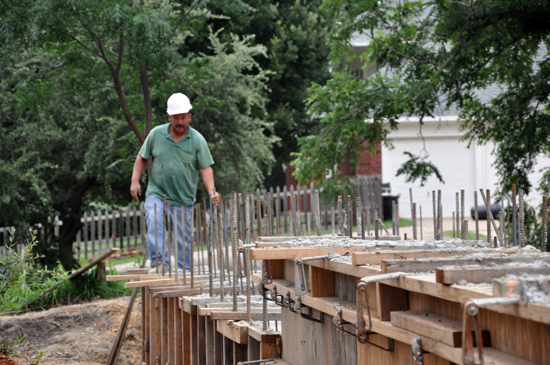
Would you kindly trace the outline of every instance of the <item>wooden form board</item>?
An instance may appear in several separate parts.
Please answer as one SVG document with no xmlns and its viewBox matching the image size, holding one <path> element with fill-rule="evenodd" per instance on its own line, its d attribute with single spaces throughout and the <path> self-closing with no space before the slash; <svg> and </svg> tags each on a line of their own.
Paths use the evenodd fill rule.
<svg viewBox="0 0 550 365">
<path fill-rule="evenodd" d="M 400 272 L 422 272 L 434 270 L 440 267 L 454 265 L 501 265 L 514 262 L 521 263 L 532 263 L 541 259 L 539 259 L 534 256 L 512 256 L 495 258 L 491 257 L 485 258 L 480 261 L 479 259 L 470 257 L 464 258 L 458 257 L 456 252 L 451 259 L 425 259 L 411 260 L 405 259 L 383 260 L 381 262 L 381 273 Z"/>
<path fill-rule="evenodd" d="M 248 344 L 248 331 L 249 327 L 246 323 L 242 322 L 237 322 L 230 320 L 216 320 L 216 327 L 217 331 L 223 334 L 222 335 L 234 342 L 241 344 Z"/>
<path fill-rule="evenodd" d="M 436 282 L 443 284 L 455 284 L 462 280 L 464 280 L 470 283 L 481 283 L 492 282 L 492 280 L 504 277 L 507 275 L 520 275 L 524 274 L 537 275 L 550 275 L 550 267 L 530 267 L 526 266 L 516 267 L 510 267 L 500 266 L 500 267 L 465 269 L 448 269 L 440 268 L 436 269 Z"/>
<path fill-rule="evenodd" d="M 444 343 L 453 347 L 462 347 L 462 322 L 432 313 L 425 310 L 414 310 L 412 311 L 397 311 L 391 312 L 391 323 L 395 326 Z M 488 331 L 484 331 L 485 337 L 484 346 L 488 346 L 490 342 Z"/>
<path fill-rule="evenodd" d="M 406 276 L 396 279 L 384 281 L 384 284 L 397 287 L 412 292 L 427 294 L 437 298 L 441 298 L 460 303 L 476 298 L 483 298 L 492 297 L 492 295 L 469 287 L 443 285 L 437 282 L 434 274 L 428 274 L 412 275 Z M 529 303 L 526 305 L 517 305 L 497 306 L 491 307 L 491 310 L 499 313 L 506 314 L 547 324 L 550 324 L 550 311 L 548 311 L 548 307 L 540 304 Z M 381 274 L 379 269 L 363 266 L 354 266 L 348 262 L 329 262 L 326 260 L 319 260 L 315 261 L 310 261 L 305 264 L 309 265 L 319 267 L 359 278 L 362 277 Z"/>
<path fill-rule="evenodd" d="M 292 259 L 299 257 L 307 257 L 327 255 L 330 253 L 339 254 L 341 255 L 347 252 L 360 252 L 365 251 L 365 247 L 355 247 L 353 246 L 348 248 L 344 247 L 325 247 L 303 248 L 280 248 L 270 249 L 254 248 L 250 249 L 250 257 L 254 260 L 269 260 Z"/>
<path fill-rule="evenodd" d="M 114 275 L 107 275 L 106 277 L 106 281 L 120 281 L 135 280 L 139 280 L 143 278 L 148 278 L 152 279 L 157 278 L 162 278 L 162 276 L 156 275 L 150 275 L 146 273 L 136 273 L 136 274 Z"/>
<path fill-rule="evenodd" d="M 352 253 L 352 264 L 357 266 L 366 264 L 375 265 L 380 265 L 383 260 L 416 259 L 446 257 L 453 257 L 467 255 L 477 253 L 495 253 L 513 255 L 521 252 L 516 249 L 502 250 L 497 251 L 493 249 L 454 250 L 451 248 L 444 250 L 429 250 L 424 246 L 400 247 L 395 247 L 393 252 L 388 248 L 384 248 L 384 251 L 366 252 L 360 252 Z M 520 251 L 523 252 L 537 252 L 535 251 Z"/>
<path fill-rule="evenodd" d="M 458 364 L 462 364 L 462 349 L 453 347 L 428 337 L 422 337 L 423 346 L 424 350 Z M 383 321 L 371 316 L 372 331 L 404 343 L 409 344 L 413 340 L 415 333 L 393 326 L 391 322 Z M 333 304 L 337 302 L 341 306 L 342 300 L 338 298 L 312 298 L 308 296 L 302 296 L 302 304 L 310 307 L 332 316 L 336 313 L 337 305 Z M 511 364 L 522 365 L 533 365 L 533 363 L 491 348 L 483 349 L 486 363 L 494 362 L 495 365 Z M 352 323 L 356 323 L 357 315 L 355 310 L 347 309 L 343 305 L 342 314 L 343 320 Z M 284 291 L 289 290 L 291 299 L 295 299 L 294 290 L 286 288 L 276 280 L 273 280 L 279 294 L 284 294 Z M 259 282 L 261 277 L 253 274 L 253 278 Z M 288 311 L 283 311 L 283 324 L 285 316 Z M 265 285 L 269 290 L 273 284 Z M 290 361 L 289 358 L 283 357 L 284 360 Z M 408 346 L 410 355 L 410 344 Z"/>
<path fill-rule="evenodd" d="M 171 279 L 167 278 L 169 279 L 153 279 L 145 281 L 127 282 L 124 287 L 127 288 L 135 288 L 148 287 L 152 287 L 161 284 L 174 283 L 176 279 Z"/>
</svg>

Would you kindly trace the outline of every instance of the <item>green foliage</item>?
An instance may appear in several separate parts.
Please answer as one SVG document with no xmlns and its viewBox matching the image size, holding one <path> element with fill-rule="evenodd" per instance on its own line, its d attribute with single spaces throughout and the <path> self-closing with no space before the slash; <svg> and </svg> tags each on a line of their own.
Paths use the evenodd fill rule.
<svg viewBox="0 0 550 365">
<path fill-rule="evenodd" d="M 429 155 L 425 154 L 424 156 L 417 156 L 409 152 L 405 152 L 403 153 L 409 156 L 409 160 L 404 163 L 397 171 L 396 176 L 404 175 L 407 176 L 406 182 L 413 182 L 420 178 L 420 186 L 424 186 L 429 176 L 435 175 L 442 184 L 444 181 L 441 174 L 436 166 L 428 160 Z"/>
<path fill-rule="evenodd" d="M 315 138 L 302 138 L 300 160 L 296 166 L 304 171 L 296 174 L 300 181 L 306 182 L 322 178 L 328 170 L 335 170 L 334 164 L 341 164 L 346 153 L 355 155 L 366 140 L 371 146 L 381 141 L 390 144 L 386 133 L 397 128 L 397 118 L 413 114 L 421 119 L 452 107 L 459 108 L 466 140 L 482 144 L 492 140 L 496 145 L 496 166 L 503 191 L 515 183 L 528 191 L 531 185 L 527 178 L 537 156 L 549 154 L 550 118 L 548 111 L 550 89 L 546 81 L 549 75 L 548 47 L 550 3 L 537 1 L 519 2 L 512 0 L 496 1 L 408 1 L 404 2 L 369 0 L 349 4 L 340 0 L 324 0 L 323 7 L 334 24 L 330 35 L 334 68 L 342 72 L 334 74 L 325 87 L 315 86 L 311 88 L 310 112 L 320 118 L 324 127 Z M 359 56 L 365 63 L 364 70 L 375 65 L 377 72 L 365 80 L 355 80 L 343 63 L 355 57 L 349 46 L 350 38 L 358 34 L 367 38 L 370 43 L 365 53 Z M 422 169 L 404 169 L 408 173 L 433 173 L 434 168 Z M 495 90 L 489 103 L 481 96 L 488 87 Z"/>
<path fill-rule="evenodd" d="M 9 356 L 14 356 L 20 358 L 25 357 L 28 363 L 38 365 L 40 361 L 43 356 L 43 352 L 40 352 L 38 356 L 34 359 L 29 358 L 23 353 L 21 353 L 16 349 L 28 339 L 21 332 L 17 337 L 12 340 L 8 338 L 4 338 L 0 340 L 0 353 Z"/>
<path fill-rule="evenodd" d="M 36 238 L 35 234 L 31 235 L 31 239 L 26 244 L 21 247 L 19 252 L 15 250 L 15 243 L 13 239 L 13 232 L 10 232 L 10 242 L 5 247 L 6 251 L 6 255 L 0 257 L 0 298 L 4 298 L 7 292 L 18 284 L 28 271 L 32 269 L 32 262 L 40 257 L 32 254 L 32 250 L 37 244 Z"/>
</svg>

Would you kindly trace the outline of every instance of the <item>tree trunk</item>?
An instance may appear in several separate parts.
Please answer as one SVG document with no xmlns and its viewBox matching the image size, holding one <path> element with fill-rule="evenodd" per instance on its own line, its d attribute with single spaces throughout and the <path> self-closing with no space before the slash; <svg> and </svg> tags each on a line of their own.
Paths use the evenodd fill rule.
<svg viewBox="0 0 550 365">
<path fill-rule="evenodd" d="M 76 240 L 76 236 L 82 226 L 81 219 L 81 209 L 84 197 L 89 188 L 99 183 L 93 178 L 88 178 L 76 185 L 76 186 L 73 190 L 70 199 L 55 207 L 55 209 L 59 211 L 63 224 L 60 228 L 59 237 L 60 256 L 59 258 L 65 270 L 72 270 L 74 266 L 73 255 L 73 244 Z"/>
<path fill-rule="evenodd" d="M 147 71 L 145 66 L 139 67 L 140 79 L 144 99 L 145 115 L 145 137 L 147 137 L 152 128 L 152 108 L 150 95 L 150 91 L 148 79 Z"/>
</svg>

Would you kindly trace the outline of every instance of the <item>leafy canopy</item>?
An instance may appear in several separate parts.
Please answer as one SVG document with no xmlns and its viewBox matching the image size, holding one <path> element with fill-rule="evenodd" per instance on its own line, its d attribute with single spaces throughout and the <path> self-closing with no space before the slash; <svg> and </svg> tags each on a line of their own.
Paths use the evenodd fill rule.
<svg viewBox="0 0 550 365">
<path fill-rule="evenodd" d="M 350 3 L 340 0 L 324 0 L 323 6 L 335 23 L 330 33 L 333 60 L 336 72 L 324 88 L 316 84 L 311 90 L 309 109 L 312 114 L 321 118 L 321 133 L 300 140 L 301 151 L 295 163 L 298 169 L 297 176 L 301 181 L 322 180 L 330 170 L 333 178 L 322 181 L 324 185 L 335 184 L 338 177 L 338 166 L 350 151 L 352 164 L 357 162 L 356 156 L 366 140 L 371 147 L 381 142 L 391 145 L 387 137 L 389 132 L 399 127 L 397 120 L 402 115 L 424 117 L 433 116 L 452 107 L 458 108 L 466 141 L 482 144 L 492 140 L 496 145 L 496 166 L 503 189 L 508 190 L 513 182 L 529 191 L 531 184 L 527 177 L 539 155 L 548 155 L 550 146 L 549 86 L 547 81 L 550 71 L 548 56 L 550 3 L 545 1 L 486 0 L 474 1 L 410 1 L 368 0 Z M 376 65 L 377 72 L 366 79 L 354 79 L 345 65 L 353 56 L 350 44 L 351 37 L 359 36 L 368 38 L 369 46 L 360 57 L 365 63 L 364 70 Z M 411 156 L 412 160 L 402 170 L 412 180 L 419 178 L 424 182 L 426 174 L 438 170 L 425 157 Z M 486 89 L 496 90 L 494 96 L 487 98 Z M 547 169 L 544 181 L 550 181 Z M 415 167 L 416 162 L 425 165 Z"/>
</svg>

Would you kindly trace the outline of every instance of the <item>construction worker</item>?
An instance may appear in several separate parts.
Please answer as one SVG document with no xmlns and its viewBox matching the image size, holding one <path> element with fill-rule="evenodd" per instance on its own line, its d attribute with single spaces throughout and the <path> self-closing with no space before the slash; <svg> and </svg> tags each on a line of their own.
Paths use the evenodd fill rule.
<svg viewBox="0 0 550 365">
<path fill-rule="evenodd" d="M 183 269 L 182 228 L 182 208 L 186 209 L 187 222 L 185 235 L 186 257 L 186 269 L 190 269 L 191 247 L 191 214 L 195 200 L 199 172 L 204 184 L 211 197 L 213 203 L 217 205 L 219 200 L 219 195 L 215 192 L 214 177 L 212 166 L 214 162 L 205 139 L 198 131 L 189 126 L 193 115 L 189 112 L 192 106 L 187 96 L 180 93 L 171 95 L 167 102 L 167 110 L 169 123 L 158 126 L 152 129 L 142 146 L 135 161 L 131 182 L 131 195 L 136 200 L 141 196 L 140 177 L 149 159 L 151 159 L 151 165 L 148 188 L 146 192 L 145 205 L 147 224 L 147 238 L 152 268 L 156 267 L 164 256 L 164 265 L 168 266 L 169 254 L 168 249 L 162 239 L 167 235 L 163 230 L 163 217 L 165 210 L 163 199 L 165 195 L 170 216 L 171 227 L 177 226 L 178 248 L 178 268 Z M 178 216 L 172 212 L 175 206 Z M 155 226 L 155 203 L 157 221 Z M 158 246 L 155 251 L 155 241 Z"/>
</svg>

